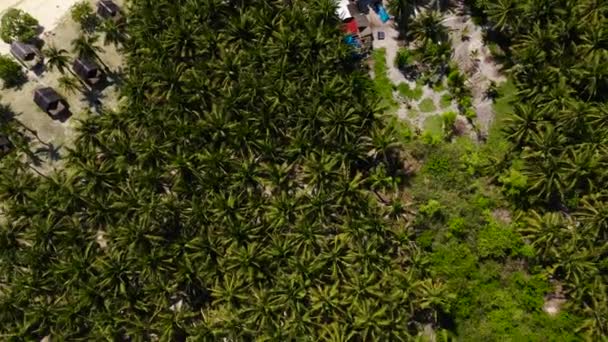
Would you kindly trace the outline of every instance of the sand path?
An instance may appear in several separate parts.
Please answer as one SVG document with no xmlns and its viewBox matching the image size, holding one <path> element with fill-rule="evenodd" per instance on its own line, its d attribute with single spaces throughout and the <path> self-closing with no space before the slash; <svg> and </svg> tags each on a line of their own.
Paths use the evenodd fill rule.
<svg viewBox="0 0 608 342">
<path fill-rule="evenodd" d="M 78 0 L 0 0 L 0 16 L 7 10 L 10 8 L 18 8 L 28 13 L 38 20 L 44 31 L 46 32 L 53 30 L 58 24 L 74 3 L 78 2 Z M 1 41 L 0 42 L 0 54 L 8 54 L 10 49 L 9 45 Z"/>
<path fill-rule="evenodd" d="M 487 136 L 491 124 L 494 118 L 493 103 L 491 99 L 486 98 L 485 92 L 491 82 L 499 84 L 505 81 L 505 77 L 501 74 L 500 66 L 496 64 L 489 50 L 483 40 L 483 32 L 481 27 L 474 24 L 470 16 L 458 14 L 464 12 L 462 9 L 463 3 L 459 2 L 460 7 L 454 12 L 446 14 L 444 23 L 450 30 L 450 35 L 454 51 L 453 59 L 458 65 L 460 69 L 464 71 L 469 79 L 468 84 L 472 92 L 473 98 L 473 105 L 477 114 L 476 124 L 482 137 Z M 462 39 L 463 31 L 467 37 L 466 41 Z"/>
</svg>

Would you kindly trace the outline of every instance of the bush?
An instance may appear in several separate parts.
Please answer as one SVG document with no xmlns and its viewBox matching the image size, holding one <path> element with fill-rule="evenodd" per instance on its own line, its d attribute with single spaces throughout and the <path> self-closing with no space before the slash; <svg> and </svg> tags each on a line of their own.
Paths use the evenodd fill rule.
<svg viewBox="0 0 608 342">
<path fill-rule="evenodd" d="M 10 88 L 19 84 L 24 80 L 25 76 L 21 66 L 11 58 L 7 56 L 0 56 L 0 78 L 4 83 L 4 87 Z"/>
<path fill-rule="evenodd" d="M 90 5 L 88 1 L 84 0 L 74 4 L 71 8 L 70 13 L 72 19 L 76 22 L 80 24 L 83 29 L 89 31 L 93 31 L 97 24 L 97 17 L 93 9 Z"/>
<path fill-rule="evenodd" d="M 409 65 L 413 63 L 413 57 L 411 53 L 408 49 L 404 48 L 401 48 L 397 53 L 394 63 L 400 69 L 404 69 Z"/>
<path fill-rule="evenodd" d="M 446 129 L 450 129 L 454 126 L 456 119 L 457 115 L 458 114 L 452 111 L 450 111 L 442 114 L 442 117 L 445 130 Z"/>
<path fill-rule="evenodd" d="M 408 99 L 413 100 L 420 100 L 423 94 L 423 90 L 422 86 L 418 86 L 417 84 L 413 90 L 407 83 L 401 82 L 397 87 L 397 89 L 402 96 Z"/>
<path fill-rule="evenodd" d="M 426 98 L 420 102 L 418 106 L 420 111 L 425 113 L 432 112 L 436 110 L 436 108 L 434 104 L 433 99 L 429 98 Z"/>
<path fill-rule="evenodd" d="M 9 44 L 15 41 L 27 42 L 32 40 L 37 37 L 38 24 L 37 20 L 27 13 L 19 9 L 11 8 L 4 15 L 0 21 L 0 37 L 5 43 Z"/>
</svg>

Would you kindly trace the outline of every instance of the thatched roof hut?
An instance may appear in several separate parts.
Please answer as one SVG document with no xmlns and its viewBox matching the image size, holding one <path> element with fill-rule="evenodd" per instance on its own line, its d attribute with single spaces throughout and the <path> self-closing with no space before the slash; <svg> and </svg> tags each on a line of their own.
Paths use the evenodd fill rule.
<svg viewBox="0 0 608 342">
<path fill-rule="evenodd" d="M 109 19 L 118 20 L 121 15 L 120 8 L 117 4 L 110 0 L 100 0 L 97 5 L 97 13 L 101 18 L 105 19 Z"/>
<path fill-rule="evenodd" d="M 35 89 L 34 95 L 34 101 L 41 109 L 52 117 L 57 118 L 65 115 L 69 113 L 69 110 L 67 104 L 54 89 L 49 87 Z"/>
<path fill-rule="evenodd" d="M 13 42 L 10 47 L 10 51 L 13 56 L 21 62 L 25 64 L 28 68 L 32 68 L 41 62 L 41 56 L 39 50 L 33 45 L 20 42 Z"/>
<path fill-rule="evenodd" d="M 92 61 L 88 59 L 82 58 L 78 58 L 74 60 L 73 67 L 74 72 L 83 80 L 89 84 L 94 85 L 100 82 L 103 75 L 100 69 L 97 64 Z"/>
</svg>

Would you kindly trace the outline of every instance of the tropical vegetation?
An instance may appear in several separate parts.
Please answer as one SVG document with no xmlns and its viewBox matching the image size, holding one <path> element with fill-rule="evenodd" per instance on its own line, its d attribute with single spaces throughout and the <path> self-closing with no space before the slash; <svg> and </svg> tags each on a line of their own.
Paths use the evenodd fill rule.
<svg viewBox="0 0 608 342">
<path fill-rule="evenodd" d="M 608 160 L 607 89 L 606 5 L 594 0 L 527 1 L 470 1 L 469 7 L 506 70 L 507 82 L 488 86 L 487 97 L 493 100 L 496 118 L 485 143 L 458 136 L 456 111 L 426 117 L 424 131 L 415 133 L 392 113 L 397 105 L 394 93 L 414 98 L 419 89 L 390 83 L 385 49 L 374 50 L 371 71 L 344 42 L 333 0 L 251 1 L 130 0 L 127 31 L 104 21 L 105 43 L 119 45 L 128 58 L 120 108 L 83 119 L 62 171 L 42 172 L 32 166 L 26 130 L 9 122 L 0 128 L 16 149 L 0 161 L 0 322 L 0 337 L 9 340 L 51 340 L 270 341 L 450 341 L 602 341 L 608 337 L 608 197 L 605 171 Z M 441 103 L 457 102 L 461 113 L 473 111 L 465 74 L 452 64 L 449 34 L 442 21 L 443 0 L 417 12 L 415 2 L 392 1 L 403 35 L 414 39 L 413 51 L 401 50 L 395 59 L 401 71 L 418 62 L 425 82 L 442 87 L 444 75 L 449 95 Z M 47 66 L 60 71 L 63 91 L 76 91 L 80 85 L 64 72 L 70 67 L 67 51 L 50 46 L 47 51 Z M 102 63 L 99 35 L 88 32 L 72 41 L 73 53 Z M 552 316 L 542 310 L 551 298 L 560 303 Z"/>
<path fill-rule="evenodd" d="M 6 43 L 11 43 L 14 41 L 28 42 L 37 37 L 39 26 L 38 21 L 29 14 L 19 9 L 11 8 L 5 12 L 0 20 L 0 38 Z"/>
</svg>

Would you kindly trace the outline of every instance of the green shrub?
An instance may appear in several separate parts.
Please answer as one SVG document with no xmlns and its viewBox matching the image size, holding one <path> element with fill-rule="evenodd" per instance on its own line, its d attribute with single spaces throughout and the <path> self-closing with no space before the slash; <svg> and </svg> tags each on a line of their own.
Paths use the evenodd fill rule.
<svg viewBox="0 0 608 342">
<path fill-rule="evenodd" d="M 409 50 L 405 48 L 401 48 L 397 53 L 395 57 L 394 64 L 400 69 L 405 69 L 408 65 L 412 64 L 414 59 L 412 54 Z"/>
<path fill-rule="evenodd" d="M 492 220 L 491 222 L 481 229 L 477 237 L 477 248 L 479 256 L 483 258 L 491 257 L 496 258 L 502 258 L 508 255 L 510 251 L 516 249 L 519 239 L 518 235 L 514 232 L 512 228 L 500 225 Z"/>
<path fill-rule="evenodd" d="M 408 99 L 413 100 L 418 100 L 422 97 L 423 93 L 423 89 L 422 86 L 418 86 L 418 84 L 413 90 L 407 83 L 403 82 L 397 86 L 397 89 L 402 96 Z"/>
<path fill-rule="evenodd" d="M 420 111 L 423 112 L 432 112 L 436 110 L 435 103 L 434 105 L 433 99 L 429 98 L 426 98 L 420 102 L 418 106 Z"/>
<path fill-rule="evenodd" d="M 19 9 L 11 8 L 5 13 L 0 21 L 0 38 L 6 43 L 11 43 L 14 41 L 28 42 L 36 38 L 39 24 L 38 21 L 29 14 Z"/>
<path fill-rule="evenodd" d="M 93 9 L 88 1 L 84 0 L 74 4 L 70 10 L 71 18 L 76 22 L 80 24 L 83 29 L 88 30 L 93 30 L 97 23 L 97 17 Z"/>
<path fill-rule="evenodd" d="M 424 131 L 427 132 L 431 133 L 435 135 L 442 136 L 444 132 L 443 125 L 443 120 L 442 116 L 438 115 L 431 115 L 426 118 L 424 122 Z"/>
<path fill-rule="evenodd" d="M 466 221 L 464 218 L 460 217 L 454 217 L 456 218 L 452 218 L 448 223 L 448 227 L 451 234 L 458 236 L 462 236 L 465 232 L 466 226 Z"/>
<path fill-rule="evenodd" d="M 527 186 L 527 177 L 513 166 L 507 172 L 501 175 L 498 179 L 502 186 L 503 191 L 508 197 L 516 198 L 525 193 Z"/>
<path fill-rule="evenodd" d="M 425 204 L 420 206 L 419 209 L 419 213 L 425 216 L 430 218 L 438 216 L 441 214 L 441 210 L 442 208 L 441 203 L 436 200 L 431 199 Z"/>
<path fill-rule="evenodd" d="M 451 167 L 451 163 L 447 156 L 440 155 L 438 154 L 434 154 L 425 162 L 424 166 L 424 170 L 434 176 L 440 177 L 450 172 Z"/>
<path fill-rule="evenodd" d="M 393 83 L 389 78 L 387 73 L 386 56 L 386 50 L 383 48 L 380 49 L 374 50 L 373 49 L 372 56 L 374 63 L 374 82 L 375 88 L 378 94 L 382 100 L 382 105 L 389 109 L 397 106 L 397 104 L 393 97 Z"/>
<path fill-rule="evenodd" d="M 440 104 L 441 108 L 445 108 L 449 107 L 452 103 L 452 96 L 449 94 L 445 94 L 441 96 L 440 100 Z"/>
<path fill-rule="evenodd" d="M 9 88 L 15 86 L 19 84 L 24 80 L 25 76 L 21 66 L 11 58 L 7 56 L 0 56 L 0 79 L 4 82 L 4 87 Z"/>
<path fill-rule="evenodd" d="M 443 124 L 446 130 L 449 129 L 451 129 L 454 125 L 456 120 L 457 114 L 456 112 L 450 111 L 442 114 Z"/>
</svg>

